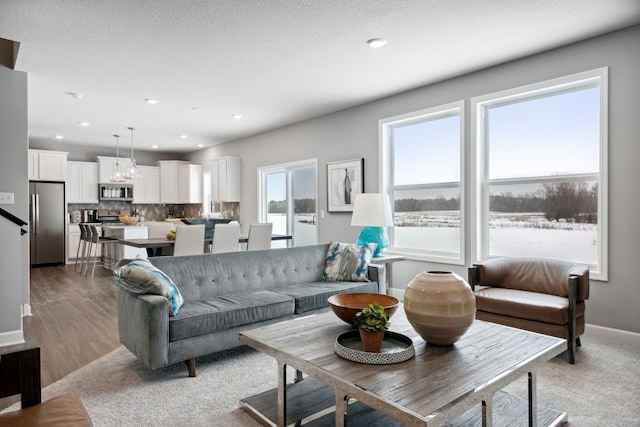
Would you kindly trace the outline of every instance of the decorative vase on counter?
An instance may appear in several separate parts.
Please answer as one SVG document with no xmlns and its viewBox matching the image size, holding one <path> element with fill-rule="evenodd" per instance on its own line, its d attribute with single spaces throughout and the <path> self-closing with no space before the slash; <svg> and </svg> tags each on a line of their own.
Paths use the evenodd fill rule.
<svg viewBox="0 0 640 427">
<path fill-rule="evenodd" d="M 446 346 L 453 345 L 466 332 L 473 322 L 476 310 L 475 297 L 468 283 L 458 275 L 452 272 L 432 271 L 419 273 L 408 285 L 404 294 L 404 307 L 407 318 L 416 331 L 429 345 Z"/>
</svg>

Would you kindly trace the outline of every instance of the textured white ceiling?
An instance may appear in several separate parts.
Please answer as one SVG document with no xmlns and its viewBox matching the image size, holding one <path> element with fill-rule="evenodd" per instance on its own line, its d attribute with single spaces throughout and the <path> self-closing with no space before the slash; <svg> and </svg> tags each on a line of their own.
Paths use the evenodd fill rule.
<svg viewBox="0 0 640 427">
<path fill-rule="evenodd" d="M 30 138 L 41 141 L 50 140 L 54 134 L 63 134 L 65 143 L 113 147 L 115 132 L 123 135 L 122 144 L 129 145 L 128 125 L 136 128 L 135 149 L 149 150 L 154 143 L 163 151 L 193 151 L 200 142 L 206 147 L 357 105 L 368 101 L 639 23 L 640 19 L 640 0 L 81 0 L 1 0 L 0 5 L 0 37 L 21 43 L 16 69 L 28 72 Z M 390 41 L 383 49 L 370 49 L 364 41 L 379 36 Z M 143 101 L 152 97 L 162 101 L 153 107 Z M 68 92 L 83 93 L 82 100 L 74 99 Z M 237 121 L 230 116 L 240 112 L 244 117 Z M 79 121 L 90 121 L 90 127 L 78 126 Z"/>
</svg>

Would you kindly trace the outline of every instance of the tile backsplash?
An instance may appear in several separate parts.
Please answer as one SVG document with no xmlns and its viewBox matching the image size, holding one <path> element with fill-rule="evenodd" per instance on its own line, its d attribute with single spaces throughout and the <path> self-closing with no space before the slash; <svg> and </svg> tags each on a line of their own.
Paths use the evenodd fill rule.
<svg viewBox="0 0 640 427">
<path fill-rule="evenodd" d="M 146 221 L 163 221 L 167 218 L 171 218 L 175 217 L 182 218 L 198 218 L 202 217 L 202 204 L 196 204 L 173 205 L 157 204 L 135 204 L 124 202 L 115 202 L 109 201 L 95 204 L 68 204 L 68 211 L 69 214 L 75 210 L 96 209 L 128 209 L 135 213 Z M 239 202 L 222 202 L 220 208 L 221 212 L 217 212 L 212 215 L 216 217 L 220 216 L 227 217 L 240 222 L 239 213 Z"/>
</svg>

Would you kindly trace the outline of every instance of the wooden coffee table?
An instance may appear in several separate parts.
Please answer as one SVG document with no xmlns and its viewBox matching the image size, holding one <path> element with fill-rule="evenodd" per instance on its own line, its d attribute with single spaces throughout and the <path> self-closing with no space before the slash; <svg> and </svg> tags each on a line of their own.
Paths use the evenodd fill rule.
<svg viewBox="0 0 640 427">
<path fill-rule="evenodd" d="M 334 352 L 334 343 L 337 336 L 352 328 L 330 312 L 279 323 L 239 333 L 241 341 L 275 358 L 278 366 L 278 388 L 241 400 L 241 407 L 262 424 L 269 426 L 301 425 L 310 426 L 378 425 L 391 426 L 480 426 L 500 425 L 509 426 L 555 426 L 567 421 L 567 414 L 536 403 L 536 367 L 566 350 L 566 340 L 477 320 L 460 340 L 452 347 L 429 346 L 409 325 L 402 305 L 391 319 L 391 330 L 412 338 L 417 356 L 405 362 L 387 365 L 367 365 L 343 359 Z M 523 376 L 528 378 L 529 398 L 523 399 L 501 391 L 506 385 Z M 291 382 L 287 378 L 287 366 L 295 368 L 297 373 Z"/>
</svg>

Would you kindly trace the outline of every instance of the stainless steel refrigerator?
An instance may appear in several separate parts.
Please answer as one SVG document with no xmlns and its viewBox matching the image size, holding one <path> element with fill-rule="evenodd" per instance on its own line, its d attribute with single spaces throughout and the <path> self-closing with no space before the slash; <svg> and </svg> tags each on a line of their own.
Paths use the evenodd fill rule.
<svg viewBox="0 0 640 427">
<path fill-rule="evenodd" d="M 30 265 L 40 265 L 64 263 L 65 257 L 65 190 L 64 183 L 58 182 L 29 182 L 30 198 Z"/>
</svg>

